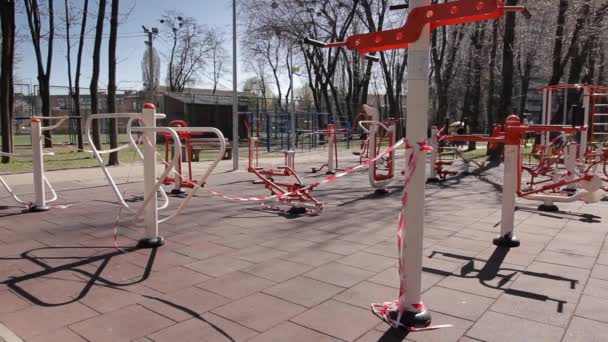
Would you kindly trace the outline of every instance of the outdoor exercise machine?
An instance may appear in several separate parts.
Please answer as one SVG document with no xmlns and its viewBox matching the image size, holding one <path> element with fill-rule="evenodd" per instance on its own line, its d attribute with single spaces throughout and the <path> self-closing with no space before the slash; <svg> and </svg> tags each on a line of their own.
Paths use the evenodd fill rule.
<svg viewBox="0 0 608 342">
<path fill-rule="evenodd" d="M 368 137 L 361 152 L 360 162 L 362 163 L 366 160 L 373 159 L 380 155 L 383 146 L 387 147 L 395 144 L 397 119 L 389 119 L 383 122 L 370 120 L 362 120 L 357 123 L 362 131 L 366 133 Z M 368 169 L 368 179 L 371 186 L 376 189 L 375 194 L 384 194 L 388 193 L 386 186 L 394 179 L 395 171 L 395 151 L 391 151 L 388 155 L 375 161 Z"/>
<path fill-rule="evenodd" d="M 542 125 L 550 125 L 561 116 L 561 124 L 565 125 L 570 124 L 580 125 L 585 127 L 585 131 L 581 132 L 579 143 L 580 147 L 579 155 L 583 156 L 586 152 L 589 143 L 596 143 L 604 141 L 608 136 L 608 100 L 608 86 L 580 84 L 562 84 L 558 85 L 546 86 L 540 89 L 543 95 L 543 104 L 541 118 Z M 541 144 L 546 145 L 552 139 L 548 133 L 541 136 Z M 556 96 L 561 94 L 562 102 L 557 101 Z M 554 105 L 558 102 L 561 108 L 561 113 L 559 108 Z M 583 109 L 578 113 L 577 108 Z"/>
<path fill-rule="evenodd" d="M 327 144 L 328 158 L 326 163 L 317 168 L 313 167 L 312 169 L 312 173 L 316 173 L 319 172 L 325 168 L 327 168 L 326 174 L 334 174 L 337 169 L 339 169 L 338 148 L 338 135 L 344 135 L 348 138 L 350 134 L 349 130 L 343 129 L 338 129 L 335 124 L 328 124 L 325 131 L 317 132 L 308 132 L 308 134 L 321 134 L 325 136 L 327 140 Z"/>
<path fill-rule="evenodd" d="M 342 47 L 357 51 L 363 55 L 380 51 L 404 48 L 408 48 L 407 101 L 408 112 L 406 126 L 406 137 L 411 143 L 412 148 L 406 148 L 406 165 L 404 193 L 402 213 L 398 233 L 400 288 L 398 300 L 379 304 L 372 304 L 372 311 L 391 326 L 409 331 L 425 330 L 431 323 L 431 316 L 421 300 L 421 283 L 424 216 L 424 198 L 426 150 L 425 143 L 426 139 L 429 96 L 429 66 L 430 34 L 432 30 L 438 27 L 500 18 L 508 11 L 525 12 L 524 6 L 505 6 L 502 1 L 492 0 L 481 1 L 463 0 L 431 5 L 430 0 L 410 0 L 408 5 L 391 6 L 391 10 L 409 8 L 408 20 L 403 27 L 396 29 L 349 36 L 345 42 L 324 43 L 308 39 L 306 43 L 325 48 Z M 414 197 L 412 202 L 407 200 Z"/>
<path fill-rule="evenodd" d="M 295 151 L 291 150 L 285 150 L 281 151 L 284 155 L 284 165 L 277 168 L 264 168 L 259 166 L 259 137 L 252 135 L 246 120 L 244 123 L 247 130 L 248 138 L 248 172 L 253 174 L 258 178 L 258 182 L 264 184 L 264 187 L 270 191 L 272 197 L 276 197 L 280 203 L 291 205 L 287 213 L 296 215 L 303 214 L 309 210 L 313 214 L 319 213 L 322 209 L 322 203 L 315 199 L 311 194 L 313 189 L 305 186 L 303 181 L 295 170 Z M 274 180 L 276 179 L 283 179 L 280 181 Z"/>
<path fill-rule="evenodd" d="M 519 116 L 511 115 L 506 120 L 504 127 L 496 126 L 493 136 L 465 135 L 452 136 L 459 140 L 468 141 L 485 142 L 491 145 L 504 144 L 504 167 L 501 228 L 501 235 L 494 240 L 494 244 L 501 247 L 517 247 L 520 243 L 513 234 L 514 224 L 515 201 L 516 197 L 544 202 L 539 209 L 547 211 L 555 211 L 553 202 L 570 202 L 582 200 L 588 203 L 596 202 L 602 197 L 598 197 L 602 182 L 598 176 L 590 173 L 581 173 L 576 170 L 576 160 L 577 144 L 568 144 L 564 162 L 567 172 L 562 175 L 555 175 L 552 182 L 541 186 L 522 188 L 523 156 L 522 143 L 528 133 L 549 133 L 572 134 L 579 132 L 584 128 L 577 127 L 554 125 L 532 125 L 522 124 Z"/>
<path fill-rule="evenodd" d="M 431 129 L 431 135 L 430 144 L 433 149 L 431 152 L 430 161 L 430 176 L 427 180 L 427 183 L 435 183 L 446 180 L 450 176 L 455 176 L 460 173 L 457 171 L 448 169 L 445 167 L 454 165 L 455 157 L 456 155 L 463 160 L 465 167 L 464 174 L 468 173 L 469 171 L 470 164 L 475 164 L 480 169 L 484 167 L 485 165 L 474 160 L 466 158 L 457 146 L 442 146 L 442 144 L 446 145 L 452 143 L 464 141 L 459 138 L 460 135 L 449 134 L 449 129 L 452 125 L 446 119 L 446 124 L 439 130 L 435 125 Z M 444 151 L 447 147 L 453 152 L 453 156 L 452 160 L 444 160 L 442 156 Z"/>
<path fill-rule="evenodd" d="M 43 146 L 43 131 L 50 131 L 62 125 L 68 118 L 68 116 L 60 117 L 34 117 L 30 118 L 30 127 L 32 155 L 24 155 L 12 153 L 6 153 L 0 152 L 0 156 L 8 156 L 16 158 L 32 158 L 32 165 L 34 193 L 34 201 L 28 201 L 21 199 L 10 187 L 4 179 L 0 176 L 0 182 L 14 200 L 18 203 L 25 206 L 26 211 L 37 212 L 46 211 L 50 208 L 48 204 L 57 200 L 58 196 L 45 175 L 44 166 L 44 156 L 54 155 L 53 152 L 44 151 Z M 42 126 L 42 120 L 57 121 L 54 125 L 48 126 Z M 47 198 L 47 192 L 46 187 L 51 194 L 51 198 Z"/>
<path fill-rule="evenodd" d="M 121 206 L 133 213 L 132 223 L 136 224 L 138 219 L 143 216 L 145 235 L 139 242 L 138 246 L 144 248 L 151 248 L 164 245 L 164 240 L 158 230 L 159 224 L 167 221 L 180 214 L 200 187 L 204 184 L 211 173 L 221 160 L 226 150 L 226 144 L 223 134 L 218 129 L 210 127 L 156 127 L 156 120 L 166 118 L 165 114 L 157 114 L 155 106 L 151 102 L 143 105 L 142 113 L 124 113 L 96 114 L 90 115 L 86 122 L 86 135 L 93 153 Z M 180 133 L 209 133 L 214 134 L 218 137 L 220 146 L 218 153 L 201 177 L 195 182 L 195 186 L 189 190 L 188 195 L 174 211 L 161 219 L 158 212 L 169 207 L 169 199 L 162 188 L 163 182 L 168 176 L 170 172 L 176 170 L 177 165 L 180 161 L 182 151 Z M 118 187 L 103 159 L 102 155 L 122 150 L 128 148 L 134 148 L 143 163 L 144 202 L 137 208 L 131 206 L 124 200 L 124 195 Z M 101 120 L 104 119 L 128 119 L 126 127 L 129 142 L 113 149 L 105 150 L 98 149 L 93 143 L 91 129 L 93 120 Z M 170 134 L 173 144 L 173 158 L 169 161 L 164 161 L 165 167 L 160 177 L 157 177 L 157 159 L 160 155 L 156 149 L 157 133 Z M 141 133 L 141 138 L 139 142 L 133 137 L 133 132 Z M 164 203 L 159 206 L 157 194 L 160 194 Z M 133 127 L 134 122 L 142 123 L 143 126 Z M 138 146 L 141 141 L 143 149 Z"/>
<path fill-rule="evenodd" d="M 180 156 L 176 164 L 177 169 L 173 172 L 173 176 L 169 175 L 162 179 L 163 185 L 168 185 L 173 184 L 174 186 L 170 194 L 177 195 L 183 194 L 186 192 L 181 188 L 193 188 L 197 185 L 197 181 L 193 179 L 192 168 L 192 150 L 191 146 L 192 138 L 191 132 L 187 131 L 177 132 L 182 148 Z M 170 160 L 169 155 L 171 150 L 171 146 L 174 142 L 172 133 L 163 132 L 159 132 L 159 135 L 163 137 L 165 142 L 165 160 Z M 174 120 L 168 123 L 168 127 L 188 127 L 188 124 L 182 120 Z M 182 170 L 182 156 L 185 154 L 188 171 L 187 177 L 185 179 Z M 169 167 L 165 164 L 165 168 Z M 204 184 L 200 184 L 200 186 L 204 186 Z"/>
</svg>

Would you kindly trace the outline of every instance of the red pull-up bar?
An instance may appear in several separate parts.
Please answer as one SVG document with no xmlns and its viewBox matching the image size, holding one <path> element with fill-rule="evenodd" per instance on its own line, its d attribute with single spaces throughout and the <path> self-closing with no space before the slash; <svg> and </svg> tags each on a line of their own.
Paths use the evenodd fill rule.
<svg viewBox="0 0 608 342">
<path fill-rule="evenodd" d="M 432 30 L 438 27 L 501 18 L 507 11 L 528 12 L 524 6 L 505 6 L 503 2 L 498 0 L 461 0 L 415 8 L 409 14 L 406 24 L 402 28 L 349 36 L 345 42 L 337 42 L 325 43 L 309 39 L 304 40 L 308 44 L 320 47 L 345 47 L 350 50 L 355 50 L 364 55 L 368 53 L 380 51 L 407 48 L 409 44 L 418 40 L 425 25 L 430 24 Z"/>
</svg>

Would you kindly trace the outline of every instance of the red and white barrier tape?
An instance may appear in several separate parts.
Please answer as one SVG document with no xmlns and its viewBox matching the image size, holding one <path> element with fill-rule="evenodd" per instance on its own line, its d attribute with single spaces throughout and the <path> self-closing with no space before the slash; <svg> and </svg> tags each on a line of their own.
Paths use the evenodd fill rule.
<svg viewBox="0 0 608 342">
<path fill-rule="evenodd" d="M 267 196 L 236 197 L 226 195 L 220 192 L 208 189 L 205 189 L 207 192 L 217 197 L 232 201 L 251 202 L 262 202 L 276 199 L 280 200 L 290 196 L 297 195 L 305 191 L 311 190 L 317 187 L 353 173 L 368 166 L 381 158 L 397 149 L 399 147 L 404 144 L 405 140 L 401 139 L 400 141 L 389 147 L 373 159 L 368 160 L 363 163 L 352 168 L 347 169 L 342 172 L 330 176 L 321 181 L 313 183 L 298 190 L 282 194 Z"/>
<path fill-rule="evenodd" d="M 403 213 L 400 213 L 399 218 L 397 236 L 397 245 L 399 253 L 399 263 L 398 267 L 400 283 L 399 294 L 399 299 L 391 302 L 377 303 L 371 303 L 371 310 L 381 319 L 394 328 L 400 328 L 412 332 L 434 330 L 446 327 L 451 327 L 451 325 L 439 325 L 422 328 L 418 328 L 406 326 L 401 323 L 402 314 L 406 311 L 412 311 L 419 312 L 425 307 L 423 303 L 414 304 L 412 308 L 406 308 L 401 303 L 405 303 L 406 287 L 406 282 L 407 274 L 403 262 L 402 249 L 405 237 L 406 229 Z M 408 202 L 409 188 L 413 174 L 416 172 L 417 167 L 418 153 L 425 153 L 432 150 L 432 147 L 428 145 L 427 141 L 418 142 L 418 149 L 409 154 L 407 171 L 404 176 L 404 190 L 402 198 L 402 206 L 405 208 Z M 389 313 L 398 311 L 397 317 L 394 320 Z M 406 149 L 411 149 L 412 145 L 406 144 Z"/>
</svg>

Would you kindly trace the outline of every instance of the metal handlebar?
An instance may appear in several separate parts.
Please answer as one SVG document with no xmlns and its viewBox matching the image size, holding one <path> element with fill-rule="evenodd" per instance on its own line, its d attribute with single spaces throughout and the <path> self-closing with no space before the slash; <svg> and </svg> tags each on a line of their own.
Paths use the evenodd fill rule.
<svg viewBox="0 0 608 342">
<path fill-rule="evenodd" d="M 369 129 L 368 129 L 363 125 L 365 124 L 369 124 L 378 125 L 385 129 L 387 132 L 389 129 L 389 128 L 381 122 L 377 121 L 361 120 L 363 121 L 359 121 L 358 124 L 361 129 L 367 133 L 369 133 Z"/>
<path fill-rule="evenodd" d="M 177 132 L 213 133 L 219 138 L 220 149 L 216 157 L 212 163 L 190 191 L 186 198 L 173 213 L 159 220 L 158 223 L 163 223 L 180 214 L 189 203 L 194 196 L 196 192 L 206 181 L 209 176 L 222 159 L 226 149 L 226 141 L 221 131 L 216 128 L 210 127 L 165 127 L 161 128 L 155 128 L 156 131 L 168 131 L 173 137 L 176 149 L 179 148 L 179 152 L 175 152 L 174 160 L 181 156 L 181 144 Z M 166 178 L 171 170 L 174 168 L 175 164 L 173 162 L 168 164 L 159 180 L 152 189 L 154 192 L 159 190 L 162 184 L 162 180 Z M 146 207 L 152 199 L 150 195 L 142 204 L 135 214 L 132 220 L 134 222 L 142 215 Z M 135 130 L 144 130 L 151 129 L 153 128 L 141 127 L 136 127 Z"/>
<path fill-rule="evenodd" d="M 41 127 L 41 131 L 48 131 L 54 129 L 58 127 L 63 123 L 70 117 L 67 116 L 63 116 L 59 117 L 31 117 L 33 118 L 37 118 L 41 120 L 60 120 L 54 125 L 45 127 Z"/>
<path fill-rule="evenodd" d="M 409 4 L 407 3 L 404 4 L 394 5 L 389 6 L 389 10 L 398 10 L 407 9 L 409 8 Z"/>
<path fill-rule="evenodd" d="M 105 176 L 112 188 L 121 205 L 133 213 L 136 211 L 127 204 L 117 185 L 103 161 L 102 154 L 105 154 L 119 151 L 127 148 L 131 146 L 136 150 L 140 158 L 143 159 L 143 155 L 137 144 L 133 138 L 131 133 L 132 129 L 132 123 L 136 120 L 142 120 L 143 118 L 142 113 L 113 113 L 109 114 L 96 114 L 90 115 L 86 122 L 86 135 L 89 145 Z M 114 149 L 104 150 L 98 150 L 96 146 L 93 143 L 91 132 L 91 128 L 93 120 L 106 119 L 121 119 L 128 118 L 127 129 L 129 137 L 129 143 L 120 146 Z M 169 201 L 168 197 L 164 191 L 159 191 L 164 202 L 164 204 L 158 208 L 160 209 L 164 209 L 168 207 Z M 167 115 L 158 113 L 154 116 L 158 119 L 163 119 Z M 181 146 L 180 144 L 179 154 L 175 153 L 178 158 L 181 154 Z"/>
</svg>

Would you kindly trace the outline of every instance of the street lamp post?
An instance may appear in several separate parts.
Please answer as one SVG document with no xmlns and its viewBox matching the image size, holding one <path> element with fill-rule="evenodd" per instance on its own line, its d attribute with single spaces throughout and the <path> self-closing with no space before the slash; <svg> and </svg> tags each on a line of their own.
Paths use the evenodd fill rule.
<svg viewBox="0 0 608 342">
<path fill-rule="evenodd" d="M 237 80 L 237 31 L 236 22 L 237 18 L 236 11 L 236 0 L 232 0 L 233 6 L 233 108 L 232 123 L 233 121 L 232 130 L 232 139 L 233 137 L 232 146 L 233 170 L 235 171 L 239 169 L 238 161 L 239 159 L 239 149 L 238 115 L 238 103 Z"/>
</svg>

